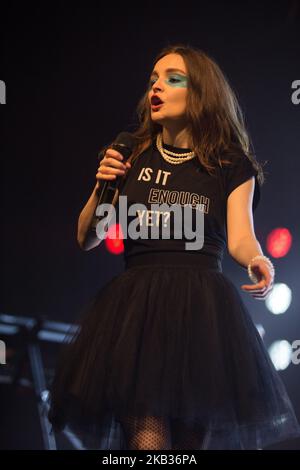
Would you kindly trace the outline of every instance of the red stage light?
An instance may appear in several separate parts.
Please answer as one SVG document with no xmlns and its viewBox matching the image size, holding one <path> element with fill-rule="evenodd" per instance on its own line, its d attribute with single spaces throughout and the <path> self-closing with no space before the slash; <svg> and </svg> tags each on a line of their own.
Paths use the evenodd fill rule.
<svg viewBox="0 0 300 470">
<path fill-rule="evenodd" d="M 281 228 L 277 228 L 271 231 L 267 238 L 266 246 L 268 251 L 272 257 L 277 258 L 284 257 L 289 251 L 291 247 L 292 243 L 292 236 L 290 232 L 287 228 Z"/>
<path fill-rule="evenodd" d="M 124 250 L 123 235 L 122 228 L 120 224 L 114 224 L 109 227 L 105 240 L 105 245 L 108 251 L 113 254 L 116 255 L 122 254 Z"/>
</svg>

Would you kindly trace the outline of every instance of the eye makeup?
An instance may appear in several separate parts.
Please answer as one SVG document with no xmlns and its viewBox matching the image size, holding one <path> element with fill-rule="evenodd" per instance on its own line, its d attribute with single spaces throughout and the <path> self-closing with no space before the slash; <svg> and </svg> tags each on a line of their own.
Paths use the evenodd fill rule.
<svg viewBox="0 0 300 470">
<path fill-rule="evenodd" d="M 185 75 L 177 74 L 172 74 L 172 75 L 168 77 L 164 82 L 173 87 L 187 88 L 187 78 Z M 155 82 L 155 78 L 151 78 L 149 84 L 152 87 Z"/>
<path fill-rule="evenodd" d="M 187 86 L 187 77 L 179 74 L 177 74 L 169 77 L 166 81 L 166 83 L 167 83 L 174 87 L 181 87 L 186 88 Z"/>
</svg>

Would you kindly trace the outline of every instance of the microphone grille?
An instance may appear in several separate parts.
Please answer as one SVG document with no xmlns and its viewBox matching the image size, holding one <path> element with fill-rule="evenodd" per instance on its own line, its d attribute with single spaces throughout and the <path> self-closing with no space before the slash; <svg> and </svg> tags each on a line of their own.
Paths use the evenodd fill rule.
<svg viewBox="0 0 300 470">
<path fill-rule="evenodd" d="M 128 147 L 133 149 L 136 143 L 137 143 L 137 139 L 132 133 L 126 132 L 123 132 L 119 133 L 114 143 L 118 144 L 122 144 Z"/>
</svg>

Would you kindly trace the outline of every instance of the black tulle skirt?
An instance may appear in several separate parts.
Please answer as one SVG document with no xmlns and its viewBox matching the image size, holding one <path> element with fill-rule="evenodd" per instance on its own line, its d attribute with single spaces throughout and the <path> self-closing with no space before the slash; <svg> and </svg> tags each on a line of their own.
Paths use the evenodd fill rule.
<svg viewBox="0 0 300 470">
<path fill-rule="evenodd" d="M 148 416 L 163 417 L 169 424 L 174 448 L 184 448 L 186 429 L 205 429 L 204 439 L 195 445 L 195 449 L 258 449 L 273 443 L 300 435 L 298 422 L 282 382 L 269 357 L 262 340 L 234 284 L 224 275 L 220 262 L 213 256 L 186 253 L 157 253 L 137 256 L 128 263 L 124 272 L 114 278 L 99 290 L 86 309 L 77 332 L 70 341 L 63 346 L 52 385 L 49 418 L 54 430 L 61 430 L 67 425 L 82 441 L 85 448 L 104 449 L 129 449 L 122 421 L 123 416 L 143 417 Z"/>
</svg>

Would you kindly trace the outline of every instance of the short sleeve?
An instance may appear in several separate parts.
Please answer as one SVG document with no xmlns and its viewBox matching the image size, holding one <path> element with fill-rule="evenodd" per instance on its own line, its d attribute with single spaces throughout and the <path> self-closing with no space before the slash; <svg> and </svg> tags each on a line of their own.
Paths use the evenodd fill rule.
<svg viewBox="0 0 300 470">
<path fill-rule="evenodd" d="M 245 182 L 253 176 L 255 176 L 255 184 L 253 200 L 252 208 L 253 213 L 257 207 L 260 200 L 260 186 L 257 178 L 258 172 L 254 167 L 252 163 L 247 156 L 244 155 L 236 160 L 232 165 L 226 166 L 225 173 L 225 184 L 226 200 L 231 192 L 235 189 L 240 185 Z"/>
</svg>

